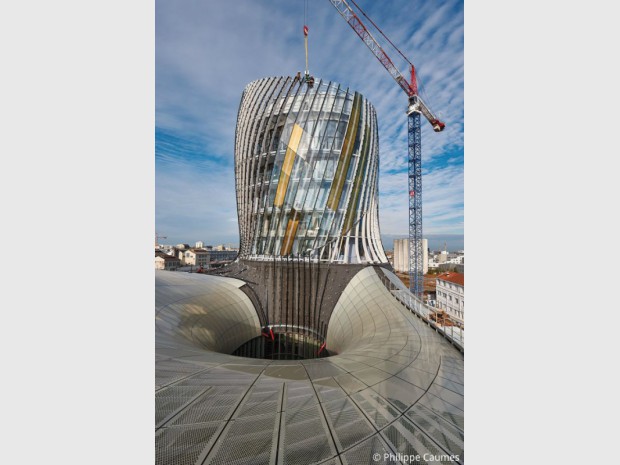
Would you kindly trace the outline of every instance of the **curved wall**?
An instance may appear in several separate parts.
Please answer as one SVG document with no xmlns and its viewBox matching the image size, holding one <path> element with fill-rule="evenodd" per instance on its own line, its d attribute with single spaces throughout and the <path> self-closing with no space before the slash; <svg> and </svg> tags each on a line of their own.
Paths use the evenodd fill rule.
<svg viewBox="0 0 620 465">
<path fill-rule="evenodd" d="M 247 341 L 260 335 L 260 322 L 252 303 L 246 294 L 239 289 L 246 283 L 239 280 L 199 274 L 160 271 L 156 271 L 156 317 L 155 321 L 157 341 L 160 345 L 167 343 L 172 347 L 189 342 L 192 346 L 216 352 L 230 353 Z"/>
<path fill-rule="evenodd" d="M 464 463 L 463 355 L 396 300 L 382 283 L 384 272 L 368 266 L 353 277 L 336 305 L 327 333 L 327 349 L 338 354 L 327 358 L 308 360 L 265 360 L 237 357 L 212 351 L 232 345 L 219 340 L 238 337 L 235 328 L 256 328 L 237 280 L 184 273 L 160 271 L 156 273 L 156 464 L 333 464 L 377 464 L 376 453 L 385 463 L 398 463 L 398 459 L 384 460 L 385 454 L 426 455 L 426 463 Z M 191 321 L 199 326 L 198 334 L 203 334 L 205 318 L 211 318 L 208 327 L 221 328 L 213 333 L 214 339 L 195 337 Z"/>
<path fill-rule="evenodd" d="M 378 182 L 378 135 L 375 109 L 361 94 L 342 87 L 337 83 L 320 80 L 311 88 L 297 78 L 273 77 L 251 82 L 243 92 L 238 114 L 235 141 L 235 172 L 240 234 L 240 259 L 265 259 L 276 256 L 301 256 L 329 262 L 344 263 L 388 263 L 379 235 L 377 190 Z"/>
</svg>

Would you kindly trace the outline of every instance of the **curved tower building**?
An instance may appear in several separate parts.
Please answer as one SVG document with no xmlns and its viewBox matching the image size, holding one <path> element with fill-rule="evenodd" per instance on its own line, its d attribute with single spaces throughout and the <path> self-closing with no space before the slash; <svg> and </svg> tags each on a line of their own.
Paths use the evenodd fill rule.
<svg viewBox="0 0 620 465">
<path fill-rule="evenodd" d="M 351 264 L 384 264 L 388 262 L 380 240 L 378 220 L 378 137 L 376 113 L 373 107 L 361 94 L 342 87 L 337 83 L 319 80 L 311 87 L 298 77 L 273 77 L 252 81 L 243 92 L 238 115 L 235 143 L 235 170 L 240 236 L 240 259 L 263 260 L 275 257 L 301 257 L 320 262 Z"/>
</svg>

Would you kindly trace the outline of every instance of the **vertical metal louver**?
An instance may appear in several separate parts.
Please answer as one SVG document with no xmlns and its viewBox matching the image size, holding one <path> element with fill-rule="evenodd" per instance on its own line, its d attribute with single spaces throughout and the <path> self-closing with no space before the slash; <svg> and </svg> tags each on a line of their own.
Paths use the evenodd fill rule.
<svg viewBox="0 0 620 465">
<path fill-rule="evenodd" d="M 378 135 L 375 109 L 361 94 L 342 88 L 339 84 L 320 80 L 311 88 L 296 78 L 275 77 L 252 81 L 243 92 L 237 120 L 235 147 L 235 172 L 241 245 L 240 258 L 258 260 L 279 257 L 295 257 L 334 263 L 353 263 L 376 264 L 387 262 L 379 234 L 377 193 L 378 187 Z"/>
</svg>

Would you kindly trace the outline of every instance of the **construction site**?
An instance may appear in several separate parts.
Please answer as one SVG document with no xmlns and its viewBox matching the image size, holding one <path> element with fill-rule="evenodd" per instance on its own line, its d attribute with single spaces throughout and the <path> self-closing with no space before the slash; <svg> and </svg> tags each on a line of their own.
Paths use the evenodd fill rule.
<svg viewBox="0 0 620 465">
<path fill-rule="evenodd" d="M 434 296 L 436 288 L 436 274 L 428 274 L 423 276 L 423 300 L 426 302 L 430 297 Z M 407 288 L 410 288 L 410 277 L 408 273 L 395 272 L 395 273 Z"/>
<path fill-rule="evenodd" d="M 402 141 L 408 176 L 408 273 L 396 274 L 381 242 L 378 199 L 380 158 L 377 110 L 361 92 L 310 73 L 308 8 L 312 2 L 304 2 L 303 24 L 299 28 L 304 40 L 305 70 L 288 75 L 257 78 L 244 87 L 237 115 L 234 146 L 234 175 L 240 243 L 238 257 L 229 265 L 200 273 L 182 273 L 157 269 L 155 277 L 156 404 L 155 437 L 156 464 L 372 464 L 381 460 L 390 463 L 464 463 L 464 333 L 456 334 L 448 317 L 427 307 L 424 297 L 435 291 L 432 276 L 423 277 L 421 125 L 425 123 L 437 134 L 446 127 L 420 96 L 416 67 L 354 0 L 328 0 L 353 33 L 350 39 L 369 48 L 369 65 L 381 65 L 404 94 L 400 111 L 407 124 L 407 140 Z M 386 50 L 390 50 L 407 62 L 407 73 L 400 72 Z"/>
</svg>

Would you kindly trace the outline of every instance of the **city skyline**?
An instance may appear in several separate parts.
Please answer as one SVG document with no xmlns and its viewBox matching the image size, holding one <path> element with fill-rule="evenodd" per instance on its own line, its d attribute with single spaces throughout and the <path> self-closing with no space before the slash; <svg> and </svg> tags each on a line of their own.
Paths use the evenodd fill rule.
<svg viewBox="0 0 620 465">
<path fill-rule="evenodd" d="M 287 2 L 277 0 L 268 2 L 238 2 L 230 5 L 216 0 L 207 4 L 179 5 L 174 2 L 158 2 L 156 20 L 156 230 L 163 236 L 183 242 L 206 239 L 210 242 L 238 244 L 233 157 L 236 114 L 243 89 L 250 81 L 267 76 L 292 75 L 304 69 L 303 33 L 303 1 Z M 463 4 L 457 0 L 437 6 L 434 2 L 395 2 L 388 9 L 372 4 L 360 4 L 372 18 L 415 64 L 421 78 L 422 96 L 447 125 L 444 133 L 436 134 L 424 123 L 422 136 L 423 174 L 424 235 L 463 235 Z M 379 199 L 381 236 L 406 236 L 408 229 L 406 96 L 328 1 L 310 3 L 306 22 L 309 27 L 309 70 L 317 78 L 335 80 L 360 92 L 376 107 L 378 113 L 380 158 Z M 397 60 L 396 52 L 387 51 L 401 72 L 407 72 L 404 60 Z M 413 20 L 403 21 L 400 12 L 414 10 Z"/>
<path fill-rule="evenodd" d="M 454 252 L 464 250 L 464 235 L 429 235 L 424 237 L 428 242 L 428 248 L 432 251 L 440 251 L 446 249 L 450 252 Z M 198 242 L 203 242 L 205 246 L 229 246 L 233 248 L 238 248 L 239 244 L 230 242 L 211 242 L 207 239 L 196 239 L 175 241 L 167 238 L 158 241 L 159 245 L 173 246 L 179 244 L 186 244 L 192 247 Z M 396 235 L 382 234 L 381 239 L 384 246 L 385 250 L 393 250 L 393 241 L 396 239 L 404 239 L 408 235 Z"/>
</svg>

